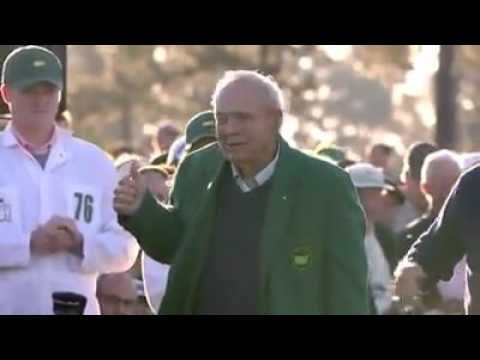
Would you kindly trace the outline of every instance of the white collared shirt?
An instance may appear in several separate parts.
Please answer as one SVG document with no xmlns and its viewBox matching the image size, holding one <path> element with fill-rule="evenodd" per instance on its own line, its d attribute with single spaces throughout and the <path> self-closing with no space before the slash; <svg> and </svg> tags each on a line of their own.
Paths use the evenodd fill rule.
<svg viewBox="0 0 480 360">
<path fill-rule="evenodd" d="M 439 292 L 442 297 L 443 301 L 456 300 L 463 301 L 465 295 L 466 285 L 466 270 L 467 266 L 466 257 L 465 257 L 455 266 L 454 271 L 452 278 L 448 281 L 439 281 L 437 285 Z"/>
<path fill-rule="evenodd" d="M 156 261 L 151 258 L 143 252 L 141 258 L 142 264 L 142 273 L 144 290 L 148 305 L 153 313 L 157 314 L 163 301 L 167 286 L 170 269 L 170 265 L 163 264 Z"/>
<path fill-rule="evenodd" d="M 119 225 L 113 207 L 113 193 L 117 183 L 116 172 L 112 163 L 103 152 L 95 146 L 72 136 L 62 129 L 57 129 L 57 140 L 52 144 L 49 157 L 43 169 L 34 157 L 19 144 L 10 127 L 0 134 L 0 315 L 49 315 L 53 313 L 52 292 L 72 292 L 84 295 L 87 299 L 85 314 L 99 314 L 99 308 L 95 293 L 98 274 L 126 271 L 133 265 L 139 250 L 136 240 Z M 65 252 L 50 255 L 31 254 L 30 239 L 33 231 L 50 220 L 54 215 L 74 219 L 79 230 L 84 236 L 84 258 Z"/>
<path fill-rule="evenodd" d="M 249 192 L 261 186 L 271 179 L 274 173 L 279 159 L 280 151 L 280 145 L 278 148 L 275 158 L 262 170 L 256 174 L 254 178 L 245 179 L 241 177 L 240 173 L 233 163 L 231 165 L 234 178 L 237 184 L 244 193 Z"/>
<path fill-rule="evenodd" d="M 377 311 L 381 315 L 387 312 L 390 308 L 392 303 L 393 293 L 391 285 L 392 279 L 390 273 L 390 267 L 380 244 L 375 234 L 374 226 L 371 222 L 367 221 L 365 240 L 365 246 L 368 265 L 368 274 L 369 284 Z"/>
</svg>

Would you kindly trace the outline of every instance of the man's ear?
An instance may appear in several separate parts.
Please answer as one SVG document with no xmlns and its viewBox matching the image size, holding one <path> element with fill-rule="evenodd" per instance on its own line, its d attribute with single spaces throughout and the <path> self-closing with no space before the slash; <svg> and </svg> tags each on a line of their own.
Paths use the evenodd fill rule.
<svg viewBox="0 0 480 360">
<path fill-rule="evenodd" d="M 3 100 L 6 104 L 9 104 L 10 102 L 10 97 L 9 90 L 5 84 L 3 84 L 0 86 L 0 90 L 1 96 Z"/>
<path fill-rule="evenodd" d="M 273 118 L 274 118 L 276 122 L 277 129 L 279 132 L 283 124 L 283 118 L 284 116 L 282 111 L 278 110 L 273 110 L 271 114 Z"/>
<path fill-rule="evenodd" d="M 429 184 L 427 183 L 421 183 L 420 186 L 421 192 L 425 195 L 429 195 L 431 192 L 431 188 Z"/>
</svg>

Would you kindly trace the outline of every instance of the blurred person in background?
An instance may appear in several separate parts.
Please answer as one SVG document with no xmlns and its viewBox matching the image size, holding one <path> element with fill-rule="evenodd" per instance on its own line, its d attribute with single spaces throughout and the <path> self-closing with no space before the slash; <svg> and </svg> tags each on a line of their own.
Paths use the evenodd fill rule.
<svg viewBox="0 0 480 360">
<path fill-rule="evenodd" d="M 405 256 L 412 245 L 431 225 L 440 212 L 452 188 L 460 176 L 462 169 L 462 164 L 461 159 L 456 153 L 446 150 L 440 150 L 429 155 L 425 159 L 421 174 L 421 187 L 428 201 L 429 206 L 425 214 L 420 217 L 407 226 L 406 230 L 401 234 L 398 252 L 399 260 Z M 439 281 L 437 284 L 428 282 L 423 285 L 422 292 L 422 301 L 426 310 L 435 308 L 442 309 L 446 312 L 463 312 L 463 298 L 465 287 L 465 262 L 463 259 L 455 268 L 453 278 L 449 281 Z"/>
<path fill-rule="evenodd" d="M 136 163 L 141 165 L 139 166 L 146 166 L 147 164 L 145 158 L 142 156 L 133 152 L 133 149 L 127 147 L 123 148 L 120 147 L 119 150 L 124 150 L 124 152 L 118 150 L 118 156 L 114 160 L 114 164 L 117 174 L 117 181 L 119 181 L 130 173 L 132 165 Z M 142 279 L 141 266 L 141 253 L 139 252 L 133 265 L 129 270 L 132 276 L 136 279 Z M 154 177 L 153 175 L 148 177 Z"/>
<path fill-rule="evenodd" d="M 119 179 L 121 179 L 129 174 L 131 170 L 131 166 L 136 162 L 142 166 L 140 171 L 146 178 L 148 188 L 151 193 L 158 201 L 167 203 L 168 199 L 170 182 L 174 172 L 174 169 L 163 164 L 157 165 L 158 163 L 162 163 L 162 158 L 157 157 L 153 158 L 153 162 L 148 165 L 143 157 L 137 154 L 123 153 L 116 159 L 115 164 Z M 151 302 L 147 300 L 148 294 L 143 290 L 145 281 L 143 266 L 144 256 L 141 251 L 129 272 L 134 278 L 137 283 L 138 288 L 138 281 L 141 285 L 145 300 L 145 305 L 144 310 L 148 309 L 150 311 L 149 305 Z M 150 280 L 151 276 L 146 278 Z M 152 280 L 148 283 L 152 284 Z"/>
<path fill-rule="evenodd" d="M 462 171 L 460 160 L 457 154 L 448 150 L 442 150 L 431 153 L 427 156 L 424 161 L 421 172 L 420 188 L 425 198 L 427 199 L 428 205 L 424 213 L 416 219 L 409 223 L 399 236 L 399 242 L 398 255 L 400 259 L 404 257 L 410 248 L 420 235 L 427 231 L 430 226 L 438 215 L 446 200 L 453 186 L 458 179 Z"/>
<path fill-rule="evenodd" d="M 418 280 L 410 277 L 410 268 L 406 265 L 409 261 L 407 251 L 411 251 L 415 255 L 416 249 L 414 244 L 418 239 L 435 233 L 436 229 L 430 226 L 443 220 L 439 218 L 451 191 L 461 174 L 462 168 L 462 162 L 458 155 L 448 150 L 442 150 L 431 154 L 426 159 L 422 171 L 421 179 L 422 189 L 426 194 L 429 204 L 428 210 L 424 215 L 408 226 L 402 237 L 403 244 L 400 254 L 405 257 L 397 269 L 397 279 L 399 295 L 404 295 L 402 292 L 404 287 L 408 287 L 408 282 Z M 454 266 L 451 278 L 440 279 L 432 277 L 423 279 L 416 283 L 420 304 L 427 308 L 438 308 L 447 313 L 462 313 L 463 299 L 465 292 L 465 276 L 466 262 L 464 258 Z M 462 233 L 456 234 L 452 232 L 448 236 L 452 238 L 448 241 L 460 241 Z M 460 236 L 459 240 L 455 240 L 456 235 Z M 424 249 L 420 246 L 420 252 Z"/>
<path fill-rule="evenodd" d="M 159 308 L 165 292 L 169 270 L 169 265 L 160 263 L 147 256 L 143 251 L 142 253 L 139 264 L 141 271 L 141 277 L 143 281 L 144 292 L 147 303 L 151 311 L 156 314 Z M 164 165 L 150 165 L 140 169 L 140 173 L 146 176 L 147 186 L 151 194 L 160 202 L 167 203 L 170 190 L 170 183 L 171 175 Z M 155 219 L 150 220 L 155 222 Z"/>
<path fill-rule="evenodd" d="M 170 148 L 170 150 L 168 153 L 167 162 L 167 166 L 169 166 L 178 167 L 187 153 L 187 149 L 186 136 L 181 136 L 181 137 L 174 141 L 174 142 Z"/>
<path fill-rule="evenodd" d="M 157 132 L 155 137 L 156 145 L 156 149 L 160 155 L 161 154 L 168 153 L 173 143 L 177 139 L 181 136 L 181 131 L 177 128 L 173 122 L 169 121 L 164 121 L 160 123 L 159 122 Z"/>
<path fill-rule="evenodd" d="M 419 142 L 410 146 L 404 157 L 401 179 L 403 184 L 401 188 L 404 194 L 406 200 L 403 205 L 399 208 L 395 216 L 393 227 L 393 231 L 397 234 L 404 230 L 409 223 L 423 214 L 428 209 L 428 203 L 423 192 L 421 190 L 420 182 L 421 170 L 425 159 L 429 154 L 439 150 L 435 145 L 423 142 Z"/>
<path fill-rule="evenodd" d="M 375 232 L 375 223 L 381 218 L 384 211 L 384 201 L 382 197 L 382 192 L 387 186 L 384 175 L 383 170 L 368 163 L 359 163 L 346 168 L 360 197 L 360 201 L 365 212 L 366 222 L 365 246 L 367 255 L 369 279 L 369 290 L 372 306 L 372 313 L 380 315 L 388 314 L 391 310 L 393 293 L 391 288 L 392 276 L 392 271 L 384 249 Z"/>
<path fill-rule="evenodd" d="M 157 262 L 143 253 L 142 260 L 142 271 L 144 282 L 146 296 L 151 309 L 153 312 L 157 313 L 162 302 L 166 289 L 169 271 L 169 265 Z M 185 151 L 189 154 L 216 141 L 215 117 L 213 111 L 206 111 L 195 115 L 187 124 L 185 138 L 186 145 Z M 168 197 L 168 191 L 170 190 L 168 186 L 168 180 L 172 174 L 168 170 L 165 166 L 160 169 L 156 168 L 157 172 L 163 171 L 168 173 L 163 175 L 166 182 L 162 185 L 158 180 L 158 186 L 152 185 L 152 179 L 147 176 L 147 180 L 150 191 L 155 197 L 156 189 L 165 189 L 163 196 L 156 196 L 157 200 L 167 203 Z M 146 168 L 141 169 L 140 172 L 145 172 L 149 168 L 154 171 L 156 169 L 151 166 Z M 156 175 L 157 179 L 161 175 Z"/>
<path fill-rule="evenodd" d="M 406 200 L 405 196 L 399 186 L 393 182 L 387 179 L 385 179 L 388 186 L 382 193 L 385 203 L 385 207 L 386 207 L 384 215 L 379 221 L 384 225 L 390 228 L 393 234 L 393 229 L 395 221 L 395 217 L 397 213 L 399 208 L 403 206 Z"/>
<path fill-rule="evenodd" d="M 97 283 L 97 297 L 100 307 L 100 315 L 136 315 L 137 311 L 137 303 L 138 299 L 137 294 L 137 289 L 133 278 L 129 272 L 123 272 L 125 273 L 104 274 L 99 277 Z"/>
<path fill-rule="evenodd" d="M 388 171 L 394 154 L 394 149 L 390 146 L 382 143 L 378 143 L 373 145 L 369 152 L 368 157 L 368 162 L 372 164 L 373 166 L 381 168 L 385 171 L 384 172 Z"/>
<path fill-rule="evenodd" d="M 112 159 L 116 159 L 120 157 L 120 156 L 124 154 L 128 154 L 133 155 L 137 153 L 133 147 L 125 145 L 115 145 L 110 148 L 108 152 Z"/>
<path fill-rule="evenodd" d="M 390 266 L 390 270 L 393 272 L 398 262 L 397 247 L 398 249 L 398 235 L 393 231 L 393 226 L 398 209 L 404 204 L 405 200 L 404 195 L 397 185 L 387 179 L 384 173 L 385 182 L 385 186 L 381 193 L 383 204 L 383 210 L 376 219 L 374 228 L 375 230 L 375 234 L 380 242 L 384 251 L 386 257 Z"/>
</svg>

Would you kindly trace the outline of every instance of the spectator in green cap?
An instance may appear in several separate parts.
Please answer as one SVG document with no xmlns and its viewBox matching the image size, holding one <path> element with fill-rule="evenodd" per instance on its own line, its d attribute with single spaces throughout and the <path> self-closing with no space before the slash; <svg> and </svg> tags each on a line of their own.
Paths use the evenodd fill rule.
<svg viewBox="0 0 480 360">
<path fill-rule="evenodd" d="M 150 164 L 153 165 L 159 166 L 167 163 L 168 157 L 168 153 L 164 153 L 162 154 L 153 156 L 151 160 L 150 159 Z"/>
<path fill-rule="evenodd" d="M 346 160 L 347 159 L 345 151 L 335 146 L 326 146 L 320 145 L 320 146 L 316 148 L 315 153 L 319 156 L 331 161 L 336 164 L 337 164 Z"/>
<path fill-rule="evenodd" d="M 213 111 L 206 111 L 198 114 L 193 117 L 188 123 L 186 129 L 186 142 L 187 144 L 186 149 L 188 154 L 216 141 L 216 137 L 215 118 Z"/>
<path fill-rule="evenodd" d="M 186 142 L 185 151 L 191 153 L 211 143 L 216 141 L 215 120 L 213 111 L 205 111 L 195 115 L 194 117 L 190 119 L 186 127 L 185 142 Z M 163 154 L 154 158 L 151 162 L 150 166 L 142 167 L 139 172 L 144 174 L 146 178 L 149 190 L 158 201 L 166 202 L 168 198 L 169 187 L 170 181 L 174 171 L 174 166 L 167 166 L 167 155 Z M 160 304 L 160 299 L 165 290 L 166 276 L 168 273 L 169 266 L 164 264 L 158 263 L 147 255 L 143 253 L 142 260 L 142 274 L 145 282 L 145 286 L 148 300 L 153 310 L 157 311 Z M 175 144 L 170 148 L 174 150 Z M 155 217 L 150 220 L 155 222 Z"/>
<path fill-rule="evenodd" d="M 329 161 L 340 167 L 344 169 L 347 167 L 355 164 L 355 162 L 351 160 L 347 157 L 346 150 L 335 146 L 329 146 L 319 145 L 314 151 L 317 156 L 324 160 Z"/>
</svg>

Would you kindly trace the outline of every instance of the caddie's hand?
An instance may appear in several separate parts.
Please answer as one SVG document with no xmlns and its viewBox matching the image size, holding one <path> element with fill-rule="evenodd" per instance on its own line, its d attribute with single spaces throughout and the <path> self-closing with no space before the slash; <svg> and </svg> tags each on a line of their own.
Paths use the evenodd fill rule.
<svg viewBox="0 0 480 360">
<path fill-rule="evenodd" d="M 43 226 L 40 226 L 32 232 L 30 242 L 30 249 L 33 254 L 44 255 L 49 255 L 55 253 L 55 244 L 51 237 L 47 232 Z"/>
<path fill-rule="evenodd" d="M 54 231 L 54 236 L 56 236 L 57 245 L 59 250 L 66 251 L 83 257 L 83 243 L 84 241 L 83 236 L 79 230 L 76 223 L 73 219 L 69 218 L 57 218 L 55 223 L 56 227 Z"/>
<path fill-rule="evenodd" d="M 43 255 L 47 255 L 57 253 L 63 251 L 73 251 L 73 249 L 77 249 L 83 245 L 83 238 L 77 229 L 75 222 L 71 219 L 58 216 L 54 216 L 44 225 L 37 228 L 31 235 L 31 252 Z"/>
</svg>

